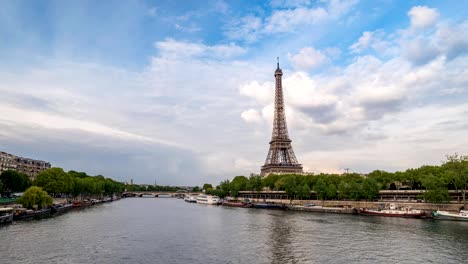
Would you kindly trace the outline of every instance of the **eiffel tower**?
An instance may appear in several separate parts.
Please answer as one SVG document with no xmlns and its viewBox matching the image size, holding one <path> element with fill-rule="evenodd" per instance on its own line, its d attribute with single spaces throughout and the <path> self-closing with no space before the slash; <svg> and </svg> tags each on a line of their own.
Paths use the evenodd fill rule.
<svg viewBox="0 0 468 264">
<path fill-rule="evenodd" d="M 272 173 L 280 174 L 291 173 L 303 173 L 303 168 L 301 164 L 299 164 L 294 153 L 288 133 L 285 114 L 282 84 L 282 71 L 279 67 L 279 59 L 278 57 L 277 68 L 274 75 L 276 80 L 275 85 L 275 105 L 272 136 L 268 153 L 265 163 L 261 168 L 261 175 L 266 176 Z"/>
</svg>

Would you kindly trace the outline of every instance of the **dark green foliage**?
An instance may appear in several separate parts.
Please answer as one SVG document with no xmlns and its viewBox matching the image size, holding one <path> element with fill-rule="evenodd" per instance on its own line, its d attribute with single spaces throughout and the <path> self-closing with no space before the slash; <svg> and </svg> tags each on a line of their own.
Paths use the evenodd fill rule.
<svg viewBox="0 0 468 264">
<path fill-rule="evenodd" d="M 447 160 L 442 166 L 446 171 L 446 177 L 450 185 L 451 185 L 457 190 L 461 191 L 464 205 L 465 208 L 467 208 L 466 199 L 466 194 L 468 190 L 468 155 L 461 155 L 456 154 L 452 155 L 447 155 Z"/>
<path fill-rule="evenodd" d="M 38 174 L 33 184 L 36 186 L 42 187 L 44 191 L 53 194 L 61 194 L 59 193 L 65 194 L 72 193 L 74 186 L 74 181 L 72 177 L 60 168 L 52 168 L 42 172 Z"/>
<path fill-rule="evenodd" d="M 379 193 L 379 186 L 376 180 L 375 180 L 371 178 L 368 178 L 364 180 L 361 186 L 362 196 L 364 198 L 371 201 L 377 197 Z"/>
<path fill-rule="evenodd" d="M 311 194 L 311 190 L 309 186 L 306 184 L 302 185 L 304 186 L 298 186 L 297 189 L 297 195 L 299 198 L 300 199 L 309 199 Z"/>
<path fill-rule="evenodd" d="M 247 189 L 250 190 L 258 192 L 262 190 L 264 185 L 263 184 L 263 180 L 261 176 L 251 176 L 247 184 Z"/>
<path fill-rule="evenodd" d="M 203 190 L 207 191 L 214 188 L 213 187 L 211 184 L 205 183 L 203 186 Z"/>
<path fill-rule="evenodd" d="M 327 199 L 335 199 L 337 195 L 337 189 L 335 185 L 335 184 L 332 183 L 327 186 L 326 195 Z"/>
<path fill-rule="evenodd" d="M 14 192 L 22 192 L 24 191 L 31 186 L 31 181 L 29 177 L 25 174 L 21 173 L 12 170 L 8 170 L 3 172 L 2 172 L 0 176 L 0 192 L 5 192 L 9 193 Z"/>
<path fill-rule="evenodd" d="M 326 198 L 327 198 L 327 194 L 328 188 L 325 182 L 321 177 L 316 183 L 314 186 L 313 190 L 316 192 L 318 199 L 323 200 Z"/>
<path fill-rule="evenodd" d="M 424 199 L 429 202 L 439 203 L 449 201 L 450 197 L 447 188 L 443 186 L 445 185 L 442 179 L 430 174 L 425 178 L 423 182 L 424 186 L 426 186 L 426 191 L 424 194 Z"/>
</svg>

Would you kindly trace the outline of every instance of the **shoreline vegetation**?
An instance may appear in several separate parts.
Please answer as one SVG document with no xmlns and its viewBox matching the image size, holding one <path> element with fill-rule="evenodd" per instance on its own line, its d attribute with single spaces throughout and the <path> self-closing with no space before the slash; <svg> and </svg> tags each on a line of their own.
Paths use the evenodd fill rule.
<svg viewBox="0 0 468 264">
<path fill-rule="evenodd" d="M 52 198 L 65 198 L 71 200 L 82 200 L 90 198 L 99 198 L 105 196 L 111 196 L 117 193 L 122 193 L 125 188 L 125 184 L 103 176 L 102 175 L 90 176 L 83 172 L 77 172 L 72 170 L 66 173 L 62 168 L 55 167 L 39 173 L 33 181 L 25 174 L 12 170 L 4 171 L 0 176 L 0 190 L 3 196 L 9 197 L 14 193 L 20 193 L 24 192 L 22 196 L 18 199 L 8 201 L 22 204 L 25 208 L 44 207 L 52 204 Z"/>
<path fill-rule="evenodd" d="M 463 208 L 466 208 L 466 194 L 468 186 L 468 156 L 455 154 L 446 156 L 446 160 L 439 166 L 425 166 L 400 172 L 393 173 L 380 170 L 376 170 L 366 175 L 354 173 L 338 174 L 297 175 L 293 174 L 272 174 L 266 177 L 253 175 L 248 178 L 244 176 L 237 176 L 231 180 L 225 180 L 215 187 L 210 184 L 204 184 L 202 188 L 196 187 L 192 188 L 192 192 L 203 192 L 223 198 L 228 197 L 236 199 L 242 199 L 245 192 L 257 195 L 267 192 L 275 192 L 283 194 L 279 200 L 288 201 L 292 205 L 294 201 L 304 201 L 319 200 L 325 205 L 325 201 L 378 202 L 379 193 L 384 190 L 422 190 L 418 197 L 418 202 L 429 204 L 450 204 L 450 194 L 454 192 L 462 196 Z M 127 184 L 100 175 L 90 176 L 83 172 L 70 171 L 66 173 L 63 169 L 55 167 L 42 172 L 32 181 L 27 175 L 14 171 L 4 171 L 0 176 L 0 190 L 4 197 L 16 192 L 24 192 L 20 199 L 1 198 L 0 204 L 18 203 L 29 209 L 39 209 L 52 205 L 54 198 L 60 198 L 69 201 L 76 200 L 80 201 L 117 195 L 127 192 L 161 191 L 174 192 L 186 189 L 182 187 Z"/>
<path fill-rule="evenodd" d="M 240 196 L 240 191 L 249 191 L 259 193 L 263 191 L 283 191 L 291 202 L 295 200 L 311 200 L 312 196 L 322 201 L 332 201 L 336 200 L 347 201 L 375 201 L 381 190 L 425 190 L 419 198 L 421 202 L 442 204 L 450 201 L 450 191 L 461 192 L 463 207 L 466 208 L 466 194 L 468 187 L 468 155 L 462 155 L 454 154 L 446 156 L 446 160 L 439 166 L 431 166 L 427 165 L 405 171 L 389 172 L 376 170 L 366 175 L 354 173 L 340 174 L 320 174 L 314 175 L 274 174 L 264 177 L 253 175 L 248 178 L 244 176 L 237 176 L 231 180 L 224 180 L 217 186 L 213 188 L 209 183 L 202 186 L 206 193 L 218 196 L 222 198 L 228 196 L 236 198 Z"/>
</svg>

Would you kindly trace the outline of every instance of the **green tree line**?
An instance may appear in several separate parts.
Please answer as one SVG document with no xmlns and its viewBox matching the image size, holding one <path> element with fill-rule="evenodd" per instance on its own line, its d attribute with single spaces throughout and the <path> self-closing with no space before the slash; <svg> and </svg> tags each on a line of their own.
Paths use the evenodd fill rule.
<svg viewBox="0 0 468 264">
<path fill-rule="evenodd" d="M 466 194 L 468 187 L 468 156 L 455 154 L 446 156 L 446 160 L 439 166 L 423 166 L 405 171 L 389 172 L 378 170 L 373 171 L 367 175 L 352 173 L 342 175 L 336 174 L 300 175 L 289 174 L 277 175 L 273 174 L 266 177 L 254 176 L 248 178 L 244 176 L 236 176 L 232 181 L 224 180 L 215 188 L 205 189 L 207 193 L 224 197 L 228 195 L 235 197 L 239 196 L 239 191 L 259 191 L 264 189 L 276 191 L 284 191 L 290 199 L 307 199 L 311 197 L 311 191 L 314 191 L 318 199 L 325 200 L 339 199 L 344 200 L 372 200 L 377 198 L 380 190 L 398 190 L 402 189 L 417 190 L 426 190 L 422 198 L 430 202 L 444 202 L 450 200 L 448 189 L 462 192 L 463 202 L 466 208 Z"/>
<path fill-rule="evenodd" d="M 125 188 L 124 184 L 105 177 L 101 175 L 94 176 L 90 176 L 83 172 L 70 171 L 66 172 L 60 168 L 52 168 L 39 173 L 33 182 L 27 175 L 14 171 L 4 171 L 0 176 L 1 189 L 0 190 L 2 193 L 23 192 L 31 186 L 35 186 L 40 187 L 49 194 L 53 196 L 58 195 L 71 195 L 76 196 L 95 195 L 109 195 L 123 192 Z"/>
</svg>

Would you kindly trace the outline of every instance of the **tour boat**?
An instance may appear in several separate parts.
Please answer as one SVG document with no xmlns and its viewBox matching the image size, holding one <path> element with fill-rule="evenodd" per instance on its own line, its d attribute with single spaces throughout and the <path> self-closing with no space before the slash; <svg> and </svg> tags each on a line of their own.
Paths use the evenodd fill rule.
<svg viewBox="0 0 468 264">
<path fill-rule="evenodd" d="M 197 203 L 204 204 L 212 205 L 216 205 L 220 203 L 220 198 L 218 196 L 204 195 L 198 195 L 196 198 Z"/>
<path fill-rule="evenodd" d="M 184 199 L 185 202 L 194 203 L 196 203 L 197 202 L 196 197 L 197 196 L 188 195 L 190 196 L 186 196 Z"/>
<path fill-rule="evenodd" d="M 13 220 L 13 208 L 7 207 L 5 208 L 0 208 L 0 225 L 2 224 L 11 223 Z"/>
<path fill-rule="evenodd" d="M 390 208 L 388 209 L 359 209 L 358 212 L 359 214 L 368 215 L 378 216 L 393 217 L 415 218 L 424 218 L 426 215 L 424 211 L 418 210 L 412 210 L 408 208 L 402 209 L 400 209 L 396 208 L 395 204 L 390 204 Z"/>
<path fill-rule="evenodd" d="M 238 207 L 249 208 L 253 206 L 253 204 L 249 202 L 245 201 L 230 201 L 226 200 L 221 203 L 223 206 L 234 207 Z"/>
<path fill-rule="evenodd" d="M 287 208 L 287 206 L 283 204 L 276 204 L 271 202 L 267 202 L 265 203 L 253 203 L 253 208 L 264 209 L 284 210 L 288 209 Z"/>
<path fill-rule="evenodd" d="M 462 221 L 468 221 L 468 211 L 464 210 L 462 210 L 458 213 L 453 213 L 445 211 L 436 211 L 432 213 L 432 214 L 435 219 L 442 220 Z"/>
</svg>

